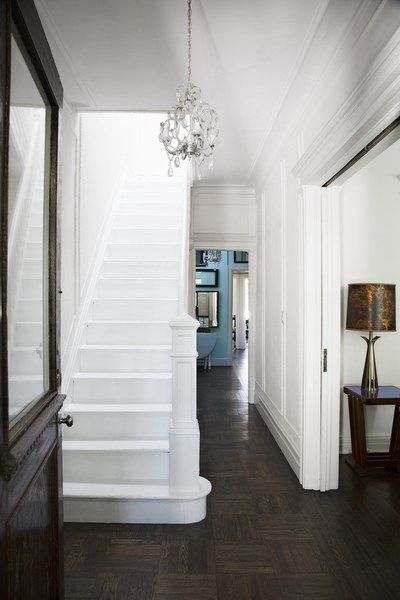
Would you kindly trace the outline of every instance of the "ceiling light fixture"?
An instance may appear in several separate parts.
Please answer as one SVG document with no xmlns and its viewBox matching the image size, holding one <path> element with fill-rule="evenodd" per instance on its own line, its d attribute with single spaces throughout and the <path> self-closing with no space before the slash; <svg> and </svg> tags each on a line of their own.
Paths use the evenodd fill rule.
<svg viewBox="0 0 400 600">
<path fill-rule="evenodd" d="M 194 160 L 197 178 L 201 180 L 201 166 L 207 158 L 210 171 L 213 167 L 213 152 L 219 132 L 217 126 L 217 113 L 209 104 L 202 101 L 200 88 L 192 83 L 191 76 L 192 20 L 191 0 L 187 0 L 188 10 L 188 78 L 186 87 L 183 91 L 178 88 L 176 96 L 177 102 L 169 112 L 165 121 L 160 124 L 159 140 L 163 143 L 169 160 L 168 177 L 173 175 L 172 163 L 178 168 L 181 161 L 188 157 L 189 161 Z"/>
</svg>

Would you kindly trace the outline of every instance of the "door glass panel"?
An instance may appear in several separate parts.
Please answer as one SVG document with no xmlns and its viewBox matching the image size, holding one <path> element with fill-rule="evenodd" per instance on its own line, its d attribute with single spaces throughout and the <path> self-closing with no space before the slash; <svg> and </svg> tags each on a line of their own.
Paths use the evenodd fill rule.
<svg viewBox="0 0 400 600">
<path fill-rule="evenodd" d="M 48 337 L 47 332 L 48 310 L 47 218 L 46 185 L 46 105 L 14 36 L 11 45 L 11 69 L 8 198 L 8 288 L 7 292 L 9 381 L 9 422 L 12 427 L 25 411 L 48 390 Z"/>
</svg>

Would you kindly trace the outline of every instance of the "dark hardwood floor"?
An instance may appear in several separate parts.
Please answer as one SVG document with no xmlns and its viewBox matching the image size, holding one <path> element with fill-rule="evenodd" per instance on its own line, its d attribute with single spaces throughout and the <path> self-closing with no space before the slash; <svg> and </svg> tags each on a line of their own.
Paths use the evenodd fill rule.
<svg viewBox="0 0 400 600">
<path fill-rule="evenodd" d="M 66 600 L 243 600 L 304 599 L 327 600 L 354 599 L 371 600 L 400 599 L 400 475 L 392 473 L 367 477 L 358 477 L 345 464 L 341 465 L 340 490 L 326 493 L 306 492 L 301 487 L 254 407 L 247 404 L 245 361 L 238 358 L 234 369 L 221 367 L 205 372 L 199 370 L 198 411 L 202 437 L 201 472 L 214 484 L 209 500 L 207 519 L 200 523 L 188 526 L 67 524 L 65 532 Z"/>
</svg>

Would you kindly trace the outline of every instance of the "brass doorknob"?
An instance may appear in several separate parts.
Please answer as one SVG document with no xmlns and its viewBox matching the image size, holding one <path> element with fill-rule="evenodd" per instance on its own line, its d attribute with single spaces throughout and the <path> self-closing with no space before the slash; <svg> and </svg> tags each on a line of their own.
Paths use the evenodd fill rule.
<svg viewBox="0 0 400 600">
<path fill-rule="evenodd" d="M 63 416 L 65 417 L 59 416 L 58 421 L 59 424 L 64 424 L 68 427 L 72 427 L 73 423 L 73 418 L 72 416 L 68 414 L 69 415 Z"/>
</svg>

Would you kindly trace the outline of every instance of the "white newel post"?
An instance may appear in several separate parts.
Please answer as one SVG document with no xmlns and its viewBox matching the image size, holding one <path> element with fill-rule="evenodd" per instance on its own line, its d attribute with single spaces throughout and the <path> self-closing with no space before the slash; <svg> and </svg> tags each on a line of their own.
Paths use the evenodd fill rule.
<svg viewBox="0 0 400 600">
<path fill-rule="evenodd" d="M 170 431 L 170 488 L 172 492 L 195 492 L 200 489 L 199 468 L 199 431 L 196 407 L 196 372 L 197 366 L 196 331 L 199 326 L 199 322 L 185 312 L 170 322 L 172 334 L 172 417 Z"/>
</svg>

